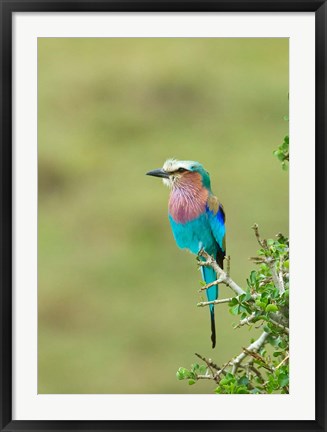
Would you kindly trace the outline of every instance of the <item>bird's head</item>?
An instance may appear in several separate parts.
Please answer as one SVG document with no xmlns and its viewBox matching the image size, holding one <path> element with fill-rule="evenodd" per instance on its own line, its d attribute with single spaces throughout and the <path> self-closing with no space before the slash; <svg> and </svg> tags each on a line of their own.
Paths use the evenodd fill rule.
<svg viewBox="0 0 327 432">
<path fill-rule="evenodd" d="M 181 161 L 174 159 L 167 159 L 162 168 L 151 171 L 145 174 L 149 175 L 162 178 L 165 185 L 171 188 L 178 188 L 196 181 L 201 180 L 203 186 L 210 190 L 210 178 L 209 174 L 199 162 L 191 161 Z"/>
</svg>

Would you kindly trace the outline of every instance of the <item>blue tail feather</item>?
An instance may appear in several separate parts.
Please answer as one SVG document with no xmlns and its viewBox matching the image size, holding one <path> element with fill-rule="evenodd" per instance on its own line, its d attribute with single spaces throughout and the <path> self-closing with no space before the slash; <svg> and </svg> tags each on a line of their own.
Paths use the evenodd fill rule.
<svg viewBox="0 0 327 432">
<path fill-rule="evenodd" d="M 204 280 L 206 284 L 208 284 L 216 280 L 217 278 L 215 271 L 211 268 L 207 267 L 201 267 L 202 271 L 202 275 Z M 214 315 L 214 305 L 209 305 L 210 310 L 211 326 L 211 332 L 212 348 L 214 348 L 216 344 L 215 318 Z M 208 301 L 213 301 L 217 299 L 218 297 L 218 285 L 214 285 L 206 290 L 207 297 Z"/>
</svg>

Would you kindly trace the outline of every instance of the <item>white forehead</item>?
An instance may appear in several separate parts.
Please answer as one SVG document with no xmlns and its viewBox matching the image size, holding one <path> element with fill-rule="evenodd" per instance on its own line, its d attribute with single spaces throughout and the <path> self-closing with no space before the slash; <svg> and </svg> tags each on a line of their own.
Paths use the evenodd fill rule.
<svg viewBox="0 0 327 432">
<path fill-rule="evenodd" d="M 197 162 L 191 161 L 179 161 L 175 159 L 170 159 L 166 160 L 163 166 L 163 170 L 167 172 L 173 172 L 179 169 L 179 168 L 183 168 L 188 170 Z"/>
</svg>

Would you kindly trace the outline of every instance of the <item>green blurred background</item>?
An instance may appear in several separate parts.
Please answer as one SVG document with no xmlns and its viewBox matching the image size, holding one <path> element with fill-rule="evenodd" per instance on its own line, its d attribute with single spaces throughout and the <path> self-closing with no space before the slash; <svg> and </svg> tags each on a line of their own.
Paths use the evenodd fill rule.
<svg viewBox="0 0 327 432">
<path fill-rule="evenodd" d="M 194 256 L 176 247 L 167 218 L 168 191 L 159 179 L 147 177 L 145 172 L 161 166 L 167 157 L 201 161 L 211 174 L 213 191 L 224 204 L 227 217 L 227 251 L 231 256 L 231 275 L 242 286 L 254 265 L 248 260 L 258 249 L 251 227 L 254 222 L 259 223 L 263 237 L 272 237 L 278 232 L 288 233 L 288 176 L 272 154 L 288 131 L 288 124 L 283 118 L 288 112 L 288 39 L 130 39 L 39 38 L 38 43 L 38 326 L 38 393 L 213 393 L 213 383 L 202 381 L 193 387 L 176 380 L 175 374 L 179 366 L 189 367 L 196 360 L 195 351 L 221 364 L 240 352 L 242 346 L 248 344 L 251 336 L 247 328 L 233 331 L 232 324 L 238 319 L 229 314 L 227 304 L 216 307 L 217 347 L 211 350 L 209 310 L 195 306 L 204 296 L 198 293 L 201 279 Z M 230 296 L 230 290 L 222 286 L 220 297 Z"/>
</svg>

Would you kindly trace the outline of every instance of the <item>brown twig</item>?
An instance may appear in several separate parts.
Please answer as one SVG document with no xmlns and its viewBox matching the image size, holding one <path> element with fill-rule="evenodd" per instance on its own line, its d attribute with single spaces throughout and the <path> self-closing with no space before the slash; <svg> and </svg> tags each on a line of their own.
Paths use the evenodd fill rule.
<svg viewBox="0 0 327 432">
<path fill-rule="evenodd" d="M 255 223 L 252 227 L 253 231 L 254 230 L 256 238 L 259 244 L 262 248 L 267 249 L 267 244 L 266 240 L 261 240 L 261 237 L 260 237 L 258 224 Z"/>
<path fill-rule="evenodd" d="M 262 383 L 264 382 L 264 379 L 262 375 L 258 369 L 252 364 L 250 364 L 249 367 L 252 372 L 254 372 Z"/>
<path fill-rule="evenodd" d="M 207 359 L 199 354 L 197 353 L 195 353 L 196 356 L 206 363 L 212 374 L 211 379 L 216 380 L 214 381 L 218 382 L 217 377 L 217 375 L 215 371 L 214 372 L 214 368 L 216 371 L 220 371 L 219 365 L 218 367 L 215 363 L 213 363 L 211 359 Z"/>
<path fill-rule="evenodd" d="M 263 367 L 268 370 L 268 371 L 273 372 L 273 369 L 268 365 L 263 357 L 256 352 L 254 351 L 250 351 L 246 348 L 243 347 L 243 351 L 248 355 L 252 356 L 255 359 L 261 362 Z"/>
</svg>

